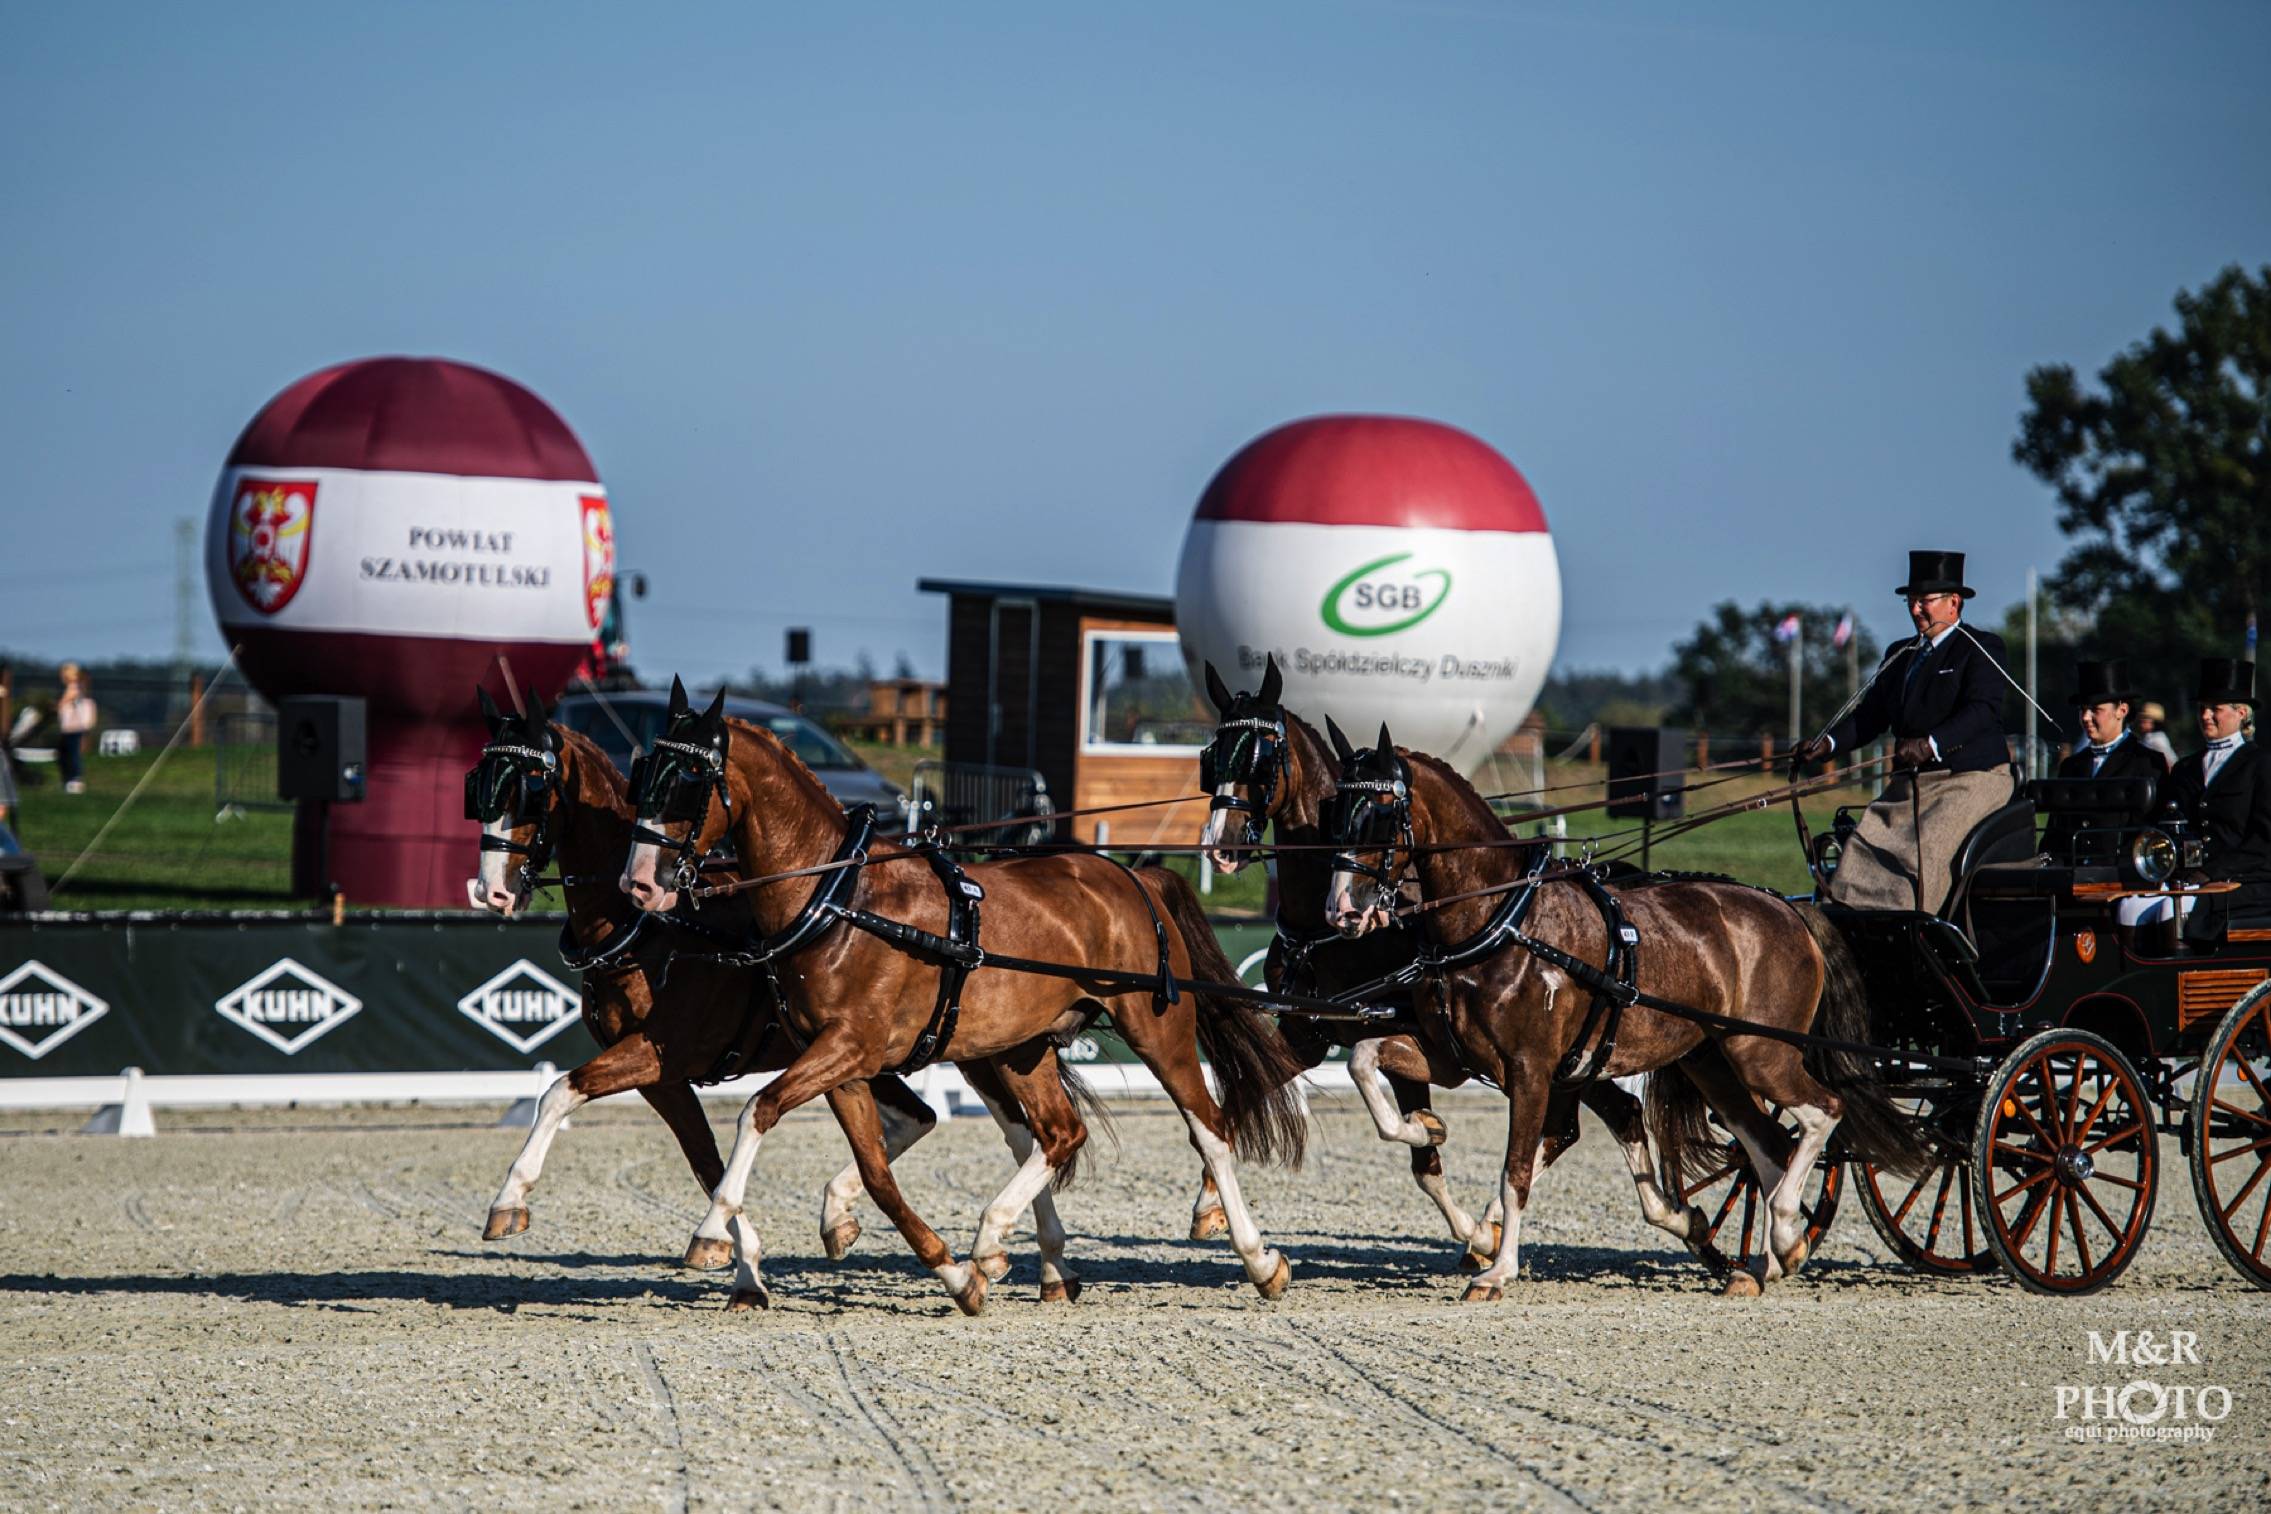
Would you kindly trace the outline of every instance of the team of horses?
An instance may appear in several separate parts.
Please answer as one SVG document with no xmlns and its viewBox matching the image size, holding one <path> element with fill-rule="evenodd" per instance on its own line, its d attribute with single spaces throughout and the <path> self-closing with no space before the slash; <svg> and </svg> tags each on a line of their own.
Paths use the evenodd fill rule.
<svg viewBox="0 0 2271 1514">
<path fill-rule="evenodd" d="M 583 1021 L 605 1049 L 551 1086 L 489 1212 L 487 1239 L 521 1232 L 549 1146 L 570 1114 L 588 1100 L 636 1090 L 670 1126 L 709 1202 L 683 1258 L 689 1267 L 731 1268 L 730 1309 L 770 1302 L 746 1191 L 765 1137 L 789 1110 L 825 1098 L 854 1158 L 821 1195 L 821 1242 L 839 1260 L 861 1233 L 853 1205 L 863 1189 L 966 1314 L 1008 1270 L 1007 1235 L 1030 1208 L 1047 1303 L 1079 1296 L 1053 1194 L 1073 1176 L 1099 1107 L 1062 1050 L 1104 1016 L 1182 1114 L 1202 1172 L 1190 1235 L 1226 1234 L 1250 1282 L 1268 1300 L 1287 1289 L 1291 1264 L 1264 1241 L 1240 1183 L 1239 1162 L 1298 1166 L 1307 1131 L 1298 1080 L 1339 1044 L 1380 1138 L 1408 1148 L 1412 1171 L 1460 1245 L 1469 1302 L 1498 1298 L 1518 1273 L 1521 1226 L 1539 1174 L 1577 1139 L 1577 1105 L 1594 1110 L 1623 1152 L 1645 1217 L 1729 1275 L 1729 1293 L 1755 1293 L 1804 1263 L 1803 1188 L 1834 1129 L 1859 1156 L 1897 1169 L 1923 1158 L 1862 1064 L 1738 1027 L 1857 1039 L 1866 1011 L 1846 947 L 1812 907 L 1734 882 L 1635 875 L 1618 880 L 1615 924 L 1581 874 L 1516 836 L 1462 777 L 1433 756 L 1396 747 L 1385 726 L 1367 749 L 1284 708 L 1274 662 L 1254 690 L 1234 692 L 1205 670 L 1220 722 L 1200 762 L 1210 810 L 1198 845 L 1226 872 L 1275 852 L 1281 906 L 1265 977 L 1272 994 L 1386 1002 L 1392 1018 L 1322 1017 L 1217 990 L 1237 980 L 1186 878 L 1071 845 L 956 866 L 934 842 L 878 837 L 871 815 L 847 811 L 773 733 L 692 704 L 675 681 L 664 730 L 626 778 L 590 740 L 550 720 L 540 701 L 512 714 L 480 695 L 490 738 L 467 781 L 467 815 L 482 825 L 475 905 L 515 915 L 554 869 L 566 903 L 562 957 L 583 971 Z M 890 1164 L 935 1124 L 903 1076 L 934 1059 L 953 1062 L 999 1124 L 1013 1167 L 961 1260 L 898 1189 Z M 1507 1148 L 1495 1195 L 1472 1217 L 1447 1191 L 1430 1089 L 1486 1081 L 1506 1095 Z M 1764 1245 L 1751 1265 L 1729 1267 L 1685 1181 L 1725 1152 L 1730 1131 L 1766 1199 Z M 775 1074 L 741 1111 L 721 1161 L 695 1085 L 752 1071 Z M 1718 1029 L 1635 1001 L 1603 1022 L 1597 974 L 1624 950 L 1638 996 L 1703 1010 Z M 1645 1104 L 1615 1080 L 1647 1073 Z"/>
</svg>

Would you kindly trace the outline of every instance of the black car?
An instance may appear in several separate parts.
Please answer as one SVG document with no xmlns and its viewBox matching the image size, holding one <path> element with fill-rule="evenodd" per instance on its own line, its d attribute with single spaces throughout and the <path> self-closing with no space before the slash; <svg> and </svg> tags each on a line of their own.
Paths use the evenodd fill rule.
<svg viewBox="0 0 2271 1514">
<path fill-rule="evenodd" d="M 812 720 L 777 704 L 727 695 L 725 714 L 771 731 L 805 762 L 840 803 L 873 803 L 881 826 L 895 830 L 904 824 L 905 804 L 903 793 L 871 769 L 838 740 Z M 557 721 L 594 740 L 622 772 L 627 773 L 634 757 L 648 748 L 663 728 L 669 701 L 667 690 L 628 690 L 617 692 L 565 694 L 554 711 Z M 696 708 L 705 707 L 711 694 L 692 696 Z"/>
</svg>

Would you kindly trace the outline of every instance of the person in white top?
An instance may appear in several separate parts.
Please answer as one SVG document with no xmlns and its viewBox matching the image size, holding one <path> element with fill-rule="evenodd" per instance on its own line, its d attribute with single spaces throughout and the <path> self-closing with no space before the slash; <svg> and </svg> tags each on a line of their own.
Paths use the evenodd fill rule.
<svg viewBox="0 0 2271 1514">
<path fill-rule="evenodd" d="M 2165 709 L 2159 702 L 2147 701 L 2138 708 L 2135 737 L 2141 744 L 2159 753 L 2169 767 L 2173 767 L 2179 758 L 2164 728 L 2167 717 Z"/>
<path fill-rule="evenodd" d="M 2202 896 L 2183 894 L 2123 900 L 2119 923 L 2155 929 L 2138 937 L 2152 951 L 2172 954 L 2180 949 L 2184 918 L 2200 907 L 2201 918 L 2192 928 L 2210 939 L 2220 935 L 2232 911 L 2259 913 L 2271 908 L 2271 763 L 2245 737 L 2255 697 L 2253 663 L 2214 657 L 2202 660 L 2199 722 L 2206 746 L 2178 763 L 2167 786 L 2168 799 L 2207 849 L 2203 867 L 2179 876 L 2178 884 L 2189 887 L 2208 881 L 2238 883 L 2239 889 Z"/>
<path fill-rule="evenodd" d="M 85 793 L 82 756 L 84 743 L 96 724 L 98 711 L 82 669 L 77 664 L 66 662 L 58 669 L 62 687 L 56 705 L 56 717 L 60 733 L 57 752 L 66 794 Z"/>
</svg>

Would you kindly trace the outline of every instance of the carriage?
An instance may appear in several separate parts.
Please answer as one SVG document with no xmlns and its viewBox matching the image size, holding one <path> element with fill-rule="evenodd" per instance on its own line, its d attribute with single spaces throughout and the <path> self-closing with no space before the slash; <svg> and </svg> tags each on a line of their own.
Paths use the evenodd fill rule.
<svg viewBox="0 0 2271 1514">
<path fill-rule="evenodd" d="M 1883 1069 L 1901 1107 L 1927 1132 L 1935 1163 L 1920 1175 L 1893 1175 L 1856 1160 L 1838 1172 L 1834 1146 L 1813 1179 L 1811 1229 L 1825 1230 L 1847 1181 L 1883 1240 L 1907 1263 L 1931 1274 L 1966 1275 L 1999 1266 L 2031 1290 L 2056 1294 L 2091 1293 L 2121 1276 L 2143 1244 L 2163 1178 L 2159 1134 L 2174 1133 L 2208 1232 L 2237 1271 L 2260 1287 L 2271 1284 L 2271 920 L 2209 911 L 2173 955 L 2156 953 L 2116 925 L 2121 899 L 2163 893 L 2188 856 L 2182 829 L 2156 813 L 2152 779 L 2034 780 L 1963 839 L 1948 900 L 1934 913 L 1824 908 L 1858 958 L 1870 1002 L 1871 1042 L 1891 1052 Z M 2035 833 L 2038 814 L 2066 816 L 2074 839 L 2067 856 L 2041 857 Z M 1854 817 L 1841 810 L 1836 829 L 1813 840 L 1815 876 L 1827 878 Z"/>
</svg>

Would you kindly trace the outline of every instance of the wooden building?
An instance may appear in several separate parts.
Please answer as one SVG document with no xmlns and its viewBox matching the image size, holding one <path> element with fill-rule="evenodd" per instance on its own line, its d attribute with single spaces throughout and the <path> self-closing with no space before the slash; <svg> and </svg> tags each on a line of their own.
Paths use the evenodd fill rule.
<svg viewBox="0 0 2271 1514">
<path fill-rule="evenodd" d="M 868 685 L 868 709 L 863 713 L 839 717 L 832 722 L 839 733 L 894 746 L 934 747 L 940 743 L 945 718 L 946 696 L 945 685 L 911 677 L 873 680 Z"/>
<path fill-rule="evenodd" d="M 1029 769 L 1040 773 L 1058 810 L 1196 794 L 1196 759 L 1214 724 L 1183 665 L 1171 598 L 1083 588 L 923 579 L 917 587 L 949 598 L 944 759 L 951 767 Z M 1068 822 L 1071 837 L 1120 849 L 1194 840 L 1204 820 L 1204 805 L 1196 803 Z"/>
</svg>

